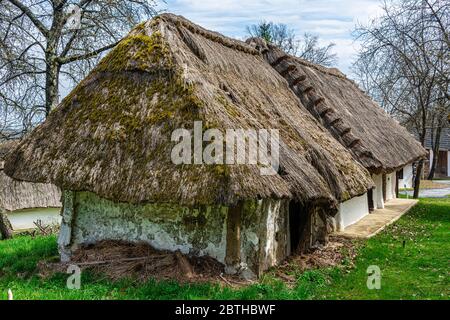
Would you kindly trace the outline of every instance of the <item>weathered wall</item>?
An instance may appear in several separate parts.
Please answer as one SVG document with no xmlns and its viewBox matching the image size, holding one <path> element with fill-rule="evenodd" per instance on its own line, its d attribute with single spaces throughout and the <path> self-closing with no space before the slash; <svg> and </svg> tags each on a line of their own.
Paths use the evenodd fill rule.
<svg viewBox="0 0 450 320">
<path fill-rule="evenodd" d="M 368 199 L 367 193 L 362 196 L 357 197 L 350 200 L 342 203 L 339 205 L 339 209 L 338 213 L 335 218 L 337 225 L 337 230 L 340 231 L 344 230 L 346 227 L 351 225 L 357 222 L 369 214 Z"/>
<path fill-rule="evenodd" d="M 286 200 L 273 200 L 267 199 L 263 200 L 246 202 L 244 213 L 241 248 L 242 260 L 258 275 L 269 268 L 280 263 L 289 255 L 289 236 L 288 232 L 289 202 Z"/>
<path fill-rule="evenodd" d="M 64 195 L 63 221 L 59 241 L 61 256 L 63 260 L 68 260 L 71 251 L 77 248 L 81 244 L 90 244 L 103 240 L 123 240 L 133 242 L 145 241 L 158 249 L 176 251 L 199 256 L 208 255 L 224 263 L 226 251 L 226 217 L 228 213 L 228 207 L 206 207 L 198 209 L 193 209 L 172 205 L 157 204 L 135 205 L 113 202 L 102 198 L 92 193 L 66 191 Z M 282 261 L 287 255 L 287 220 L 288 208 L 287 201 L 260 200 L 245 202 L 242 214 L 241 247 L 241 272 L 246 272 L 249 277 L 260 274 L 264 270 Z"/>
<path fill-rule="evenodd" d="M 12 211 L 31 208 L 61 207 L 61 192 L 56 186 L 49 184 L 30 183 L 17 181 L 12 179 L 5 174 L 0 167 L 0 208 L 8 211 Z"/>
<path fill-rule="evenodd" d="M 142 241 L 147 242 L 157 249 L 174 251 L 179 250 L 186 254 L 190 253 L 198 256 L 207 255 L 215 258 L 223 263 L 225 256 L 225 219 L 227 212 L 227 207 L 206 207 L 199 209 L 192 209 L 171 205 L 158 204 L 134 205 L 123 203 L 116 203 L 99 197 L 92 193 L 82 192 L 75 194 L 74 203 L 75 210 L 74 215 L 75 221 L 72 232 L 74 244 L 88 244 L 103 240 L 124 240 L 134 242 Z"/>
</svg>

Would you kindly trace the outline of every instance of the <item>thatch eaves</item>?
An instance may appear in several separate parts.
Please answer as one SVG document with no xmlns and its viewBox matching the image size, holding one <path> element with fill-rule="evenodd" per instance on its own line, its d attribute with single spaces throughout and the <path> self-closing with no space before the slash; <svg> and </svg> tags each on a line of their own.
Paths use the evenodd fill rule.
<svg viewBox="0 0 450 320">
<path fill-rule="evenodd" d="M 324 67 L 287 54 L 275 46 L 268 44 L 262 39 L 253 38 L 246 41 L 259 49 L 267 62 L 271 64 L 288 82 L 291 88 L 309 110 L 333 135 L 343 145 L 349 149 L 357 160 L 361 163 L 372 173 L 392 172 L 426 156 L 426 151 L 405 128 L 392 118 L 350 79 L 349 79 L 337 69 Z"/>
<path fill-rule="evenodd" d="M 6 173 L 15 178 L 28 181 L 51 182 L 65 189 L 93 192 L 101 196 L 115 201 L 135 203 L 157 202 L 176 203 L 185 205 L 214 204 L 231 204 L 244 199 L 269 198 L 294 198 L 300 201 L 322 201 L 331 205 L 365 193 L 372 185 L 369 173 L 352 158 L 351 154 L 334 139 L 311 115 L 289 88 L 287 82 L 265 61 L 257 50 L 244 43 L 204 29 L 179 16 L 165 14 L 138 26 L 114 48 L 30 136 L 24 139 L 6 163 Z M 171 142 L 171 132 L 178 128 L 191 129 L 196 120 L 203 121 L 204 128 L 233 129 L 280 129 L 280 157 L 281 169 L 278 175 L 262 177 L 258 165 L 174 165 L 169 156 L 175 143 Z"/>
</svg>

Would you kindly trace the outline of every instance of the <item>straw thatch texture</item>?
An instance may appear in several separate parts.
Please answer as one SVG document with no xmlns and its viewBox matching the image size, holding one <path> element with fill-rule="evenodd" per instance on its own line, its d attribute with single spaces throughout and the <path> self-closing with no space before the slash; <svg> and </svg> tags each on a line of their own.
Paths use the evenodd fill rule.
<svg viewBox="0 0 450 320">
<path fill-rule="evenodd" d="M 401 168 L 408 164 L 426 156 L 426 152 L 408 131 L 393 119 L 352 81 L 335 68 L 330 69 L 322 66 L 313 64 L 302 59 L 288 55 L 275 46 L 266 44 L 263 39 L 250 39 L 246 41 L 261 50 L 265 59 L 289 82 L 291 88 L 315 117 L 330 130 L 334 137 L 350 150 L 356 158 L 372 173 L 392 172 Z"/>
<path fill-rule="evenodd" d="M 260 55 L 258 51 L 242 42 L 230 39 L 197 26 L 181 17 L 166 14 L 136 27 L 51 114 L 47 120 L 22 142 L 6 164 L 6 172 L 15 178 L 29 181 L 52 182 L 65 189 L 79 191 L 90 191 L 111 200 L 130 203 L 163 202 L 191 205 L 219 203 L 232 204 L 241 199 L 270 198 L 295 198 L 301 201 L 325 201 L 331 205 L 364 193 L 372 184 L 369 174 L 309 113 L 292 92 L 286 82 Z M 171 151 L 175 143 L 170 141 L 173 129 L 182 128 L 192 129 L 194 120 L 202 120 L 204 128 L 233 129 L 279 129 L 281 138 L 280 155 L 281 169 L 278 176 L 261 176 L 258 165 L 195 165 L 175 166 L 170 159 Z"/>
<path fill-rule="evenodd" d="M 0 143 L 0 211 L 3 210 L 12 211 L 24 209 L 35 208 L 60 207 L 61 205 L 60 201 L 61 195 L 59 189 L 55 186 L 50 184 L 30 183 L 13 180 L 4 173 L 3 168 L 3 161 L 6 156 L 18 143 L 17 140 Z"/>
</svg>

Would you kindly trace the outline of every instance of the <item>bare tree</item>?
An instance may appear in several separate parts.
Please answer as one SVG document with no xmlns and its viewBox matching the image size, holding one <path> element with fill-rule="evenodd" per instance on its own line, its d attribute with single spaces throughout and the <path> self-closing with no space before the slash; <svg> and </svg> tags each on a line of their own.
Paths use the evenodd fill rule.
<svg viewBox="0 0 450 320">
<path fill-rule="evenodd" d="M 418 136 L 420 142 L 424 145 L 428 127 L 437 128 L 443 124 L 442 120 L 449 111 L 449 44 L 448 40 L 449 20 L 449 2 L 437 0 L 398 0 L 383 3 L 383 15 L 376 19 L 366 26 L 359 26 L 356 30 L 357 38 L 361 41 L 362 45 L 355 67 L 355 72 L 361 84 L 384 108 Z M 424 162 L 420 161 L 417 167 L 414 197 L 418 197 Z M 440 129 L 434 132 L 440 135 Z"/>
<path fill-rule="evenodd" d="M 7 138 L 31 127 L 43 120 L 59 102 L 60 79 L 63 78 L 66 83 L 74 84 L 81 80 L 95 64 L 102 53 L 113 47 L 133 25 L 154 15 L 157 2 L 153 0 L 0 0 L 0 126 L 1 138 Z"/>
<path fill-rule="evenodd" d="M 304 59 L 314 63 L 326 66 L 331 66 L 337 64 L 337 55 L 332 51 L 336 44 L 332 43 L 322 47 L 319 43 L 319 37 L 306 32 L 302 38 L 297 38 L 295 31 L 284 24 L 276 24 L 272 22 L 261 21 L 260 23 L 249 26 L 247 26 L 247 32 L 249 36 L 263 38 L 268 42 L 273 44 L 280 48 L 287 53 Z"/>
</svg>

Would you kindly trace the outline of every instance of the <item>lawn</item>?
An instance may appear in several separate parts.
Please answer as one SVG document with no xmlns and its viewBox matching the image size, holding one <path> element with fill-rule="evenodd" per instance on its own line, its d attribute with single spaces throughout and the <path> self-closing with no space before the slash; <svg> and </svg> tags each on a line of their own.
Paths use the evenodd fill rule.
<svg viewBox="0 0 450 320">
<path fill-rule="evenodd" d="M 202 284 L 182 285 L 175 282 L 162 282 L 150 281 L 143 284 L 128 280 L 112 282 L 99 275 L 83 272 L 81 290 L 70 290 L 66 288 L 67 274 L 58 274 L 44 280 L 39 277 L 36 270 L 36 264 L 43 260 L 53 260 L 57 258 L 56 237 L 18 237 L 12 240 L 0 241 L 0 299 L 5 299 L 7 290 L 11 288 L 16 299 L 449 299 L 450 279 L 449 275 L 450 247 L 450 198 L 446 199 L 422 199 L 415 208 L 396 223 L 375 237 L 359 245 L 358 255 L 354 262 L 345 261 L 341 266 L 304 272 L 294 272 L 296 284 L 288 286 L 281 280 L 275 277 L 274 272 L 269 272 L 256 284 L 238 289 L 233 289 L 212 284 Z M 381 290 L 371 290 L 367 288 L 367 268 L 373 264 L 381 269 Z"/>
</svg>

